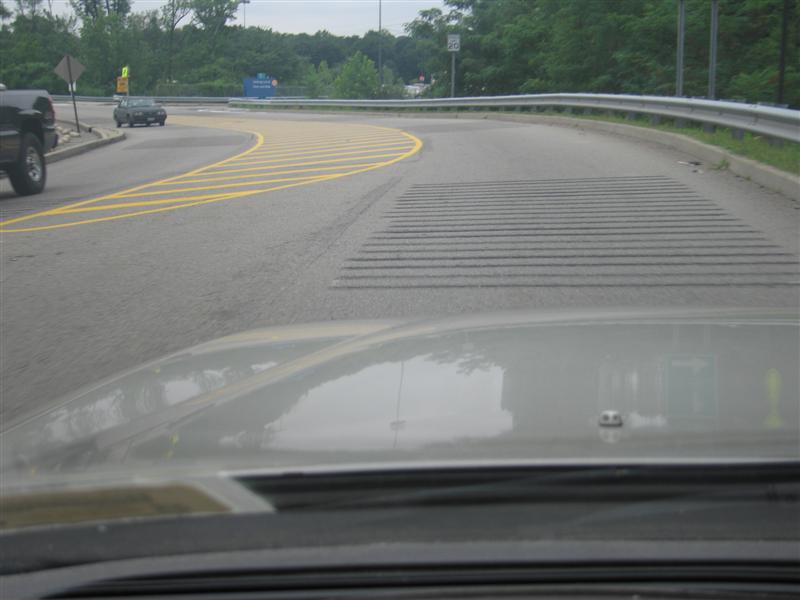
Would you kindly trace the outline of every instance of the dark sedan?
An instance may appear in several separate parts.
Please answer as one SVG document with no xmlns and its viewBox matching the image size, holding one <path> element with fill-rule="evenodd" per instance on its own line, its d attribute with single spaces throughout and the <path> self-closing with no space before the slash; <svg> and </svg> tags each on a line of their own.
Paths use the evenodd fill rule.
<svg viewBox="0 0 800 600">
<path fill-rule="evenodd" d="M 123 123 L 127 123 L 131 127 L 138 123 L 144 124 L 148 126 L 154 123 L 164 126 L 167 116 L 165 109 L 150 98 L 122 98 L 114 111 L 113 116 L 117 126 L 120 127 Z"/>
</svg>

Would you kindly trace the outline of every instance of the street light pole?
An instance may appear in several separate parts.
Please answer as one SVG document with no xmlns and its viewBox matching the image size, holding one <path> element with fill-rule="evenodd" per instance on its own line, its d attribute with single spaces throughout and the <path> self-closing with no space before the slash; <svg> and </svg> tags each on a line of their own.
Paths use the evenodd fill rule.
<svg viewBox="0 0 800 600">
<path fill-rule="evenodd" d="M 378 48 L 378 60 L 379 80 L 382 89 L 384 82 L 384 76 L 382 66 L 382 0 L 378 0 L 379 10 Z"/>
<path fill-rule="evenodd" d="M 250 3 L 252 1 L 250 0 L 240 0 L 241 5 L 242 3 L 243 13 L 243 28 L 246 29 L 246 5 Z"/>
<path fill-rule="evenodd" d="M 707 97 L 712 100 L 716 99 L 716 80 L 718 33 L 718 0 L 712 0 L 711 5 L 711 23 L 710 40 L 708 84 L 708 90 Z"/>
<path fill-rule="evenodd" d="M 678 28 L 677 41 L 676 74 L 676 96 L 683 97 L 683 82 L 684 56 L 685 34 L 685 0 L 678 0 Z"/>
</svg>

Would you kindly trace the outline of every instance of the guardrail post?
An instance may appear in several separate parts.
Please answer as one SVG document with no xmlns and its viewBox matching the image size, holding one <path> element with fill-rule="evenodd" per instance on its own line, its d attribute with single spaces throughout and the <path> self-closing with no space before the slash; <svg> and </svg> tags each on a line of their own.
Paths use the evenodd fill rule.
<svg viewBox="0 0 800 600">
<path fill-rule="evenodd" d="M 658 125 L 660 124 L 662 120 L 660 115 L 656 115 L 655 114 L 651 115 L 649 119 L 651 124 L 654 125 Z"/>
<path fill-rule="evenodd" d="M 710 123 L 703 123 L 703 131 L 707 133 L 713 133 L 716 131 L 716 127 L 714 124 Z"/>
<path fill-rule="evenodd" d="M 634 112 L 630 111 L 626 113 L 625 118 L 627 120 L 636 120 L 637 114 Z"/>
<path fill-rule="evenodd" d="M 688 121 L 682 118 L 675 118 L 674 121 L 674 126 L 677 128 L 684 128 L 688 127 Z"/>
<path fill-rule="evenodd" d="M 744 136 L 744 131 L 739 129 L 731 129 L 731 135 L 733 139 L 738 140 L 742 140 Z"/>
</svg>

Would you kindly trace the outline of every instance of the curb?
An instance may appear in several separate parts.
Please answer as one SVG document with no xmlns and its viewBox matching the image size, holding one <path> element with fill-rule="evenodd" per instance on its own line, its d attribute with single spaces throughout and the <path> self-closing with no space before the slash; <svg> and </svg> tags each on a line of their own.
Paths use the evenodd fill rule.
<svg viewBox="0 0 800 600">
<path fill-rule="evenodd" d="M 710 145 L 676 133 L 666 132 L 644 127 L 596 120 L 551 116 L 526 115 L 502 113 L 489 113 L 478 111 L 412 113 L 389 110 L 385 111 L 353 111 L 360 115 L 374 115 L 411 118 L 456 118 L 494 120 L 562 126 L 581 128 L 615 134 L 644 141 L 654 142 L 679 151 L 684 152 L 709 164 L 718 165 L 727 162 L 727 170 L 734 174 L 749 180 L 763 187 L 780 193 L 795 201 L 800 201 L 800 177 L 728 151 L 722 148 Z M 296 112 L 319 114 L 340 114 L 346 111 L 324 111 L 304 109 Z M 280 109 L 289 112 L 292 109 Z"/>
<path fill-rule="evenodd" d="M 99 139 L 93 140 L 61 149 L 57 149 L 45 156 L 46 163 L 49 164 L 71 157 L 85 153 L 97 148 L 121 141 L 126 137 L 124 132 L 95 127 L 80 123 L 81 128 L 99 135 Z"/>
</svg>

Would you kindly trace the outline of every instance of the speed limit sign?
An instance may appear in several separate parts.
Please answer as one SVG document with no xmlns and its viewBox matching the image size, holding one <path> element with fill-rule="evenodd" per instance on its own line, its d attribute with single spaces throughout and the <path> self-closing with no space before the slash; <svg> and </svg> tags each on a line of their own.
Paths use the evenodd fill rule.
<svg viewBox="0 0 800 600">
<path fill-rule="evenodd" d="M 460 34 L 449 34 L 447 38 L 447 50 L 450 52 L 460 52 Z"/>
</svg>

